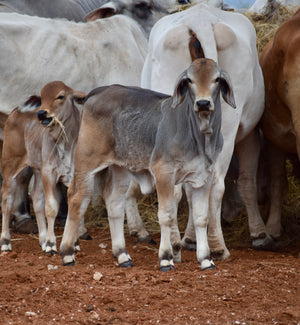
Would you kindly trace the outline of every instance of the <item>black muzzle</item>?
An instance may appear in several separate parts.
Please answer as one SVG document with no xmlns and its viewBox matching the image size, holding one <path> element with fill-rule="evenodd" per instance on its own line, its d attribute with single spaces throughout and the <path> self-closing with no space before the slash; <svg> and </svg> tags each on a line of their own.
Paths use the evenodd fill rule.
<svg viewBox="0 0 300 325">
<path fill-rule="evenodd" d="M 200 100 L 196 102 L 197 108 L 199 112 L 209 111 L 211 106 L 211 105 L 210 101 L 206 100 Z"/>
<path fill-rule="evenodd" d="M 37 117 L 40 121 L 43 126 L 50 126 L 52 124 L 53 118 L 54 117 L 47 117 L 47 111 L 43 110 L 39 110 L 37 113 Z"/>
</svg>

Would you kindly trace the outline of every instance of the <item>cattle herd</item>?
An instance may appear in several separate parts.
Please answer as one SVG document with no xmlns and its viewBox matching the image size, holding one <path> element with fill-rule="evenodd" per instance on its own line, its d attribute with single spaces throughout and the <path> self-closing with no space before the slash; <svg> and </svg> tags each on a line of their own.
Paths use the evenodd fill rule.
<svg viewBox="0 0 300 325">
<path fill-rule="evenodd" d="M 288 154 L 300 155 L 300 10 L 279 27 L 274 38 L 267 45 L 259 58 L 256 46 L 256 34 L 253 24 L 242 14 L 226 10 L 222 1 L 195 1 L 185 10 L 174 10 L 190 2 L 186 0 L 82 0 L 0 1 L 0 114 L 2 194 L 2 229 L 0 242 L 2 251 L 11 251 L 10 217 L 19 214 L 20 208 L 28 198 L 29 189 L 38 228 L 40 245 L 46 254 L 57 254 L 57 249 L 54 225 L 59 209 L 62 184 L 68 188 L 68 214 L 59 251 L 64 265 L 74 265 L 76 252 L 80 250 L 79 240 L 87 231 L 84 224 L 84 215 L 92 198 L 101 195 L 106 203 L 112 243 L 112 251 L 120 267 L 134 266 L 132 260 L 126 249 L 124 234 L 124 217 L 126 213 L 129 231 L 136 234 L 141 240 L 150 239 L 138 210 L 136 193 L 148 194 L 156 190 L 158 199 L 158 219 L 161 230 L 159 253 L 159 265 L 161 272 L 175 269 L 174 262 L 181 262 L 181 248 L 195 249 L 202 270 L 215 268 L 213 258 L 222 260 L 230 256 L 224 240 L 221 225 L 221 210 L 226 177 L 233 154 L 237 157 L 239 169 L 238 189 L 247 211 L 252 246 L 257 249 L 276 249 L 275 240 L 280 237 L 281 211 L 286 181 L 285 161 Z M 270 212 L 266 225 L 261 216 L 258 206 L 256 178 L 261 148 L 262 136 L 267 147 L 271 179 Z M 189 217 L 184 235 L 181 239 L 177 223 L 177 209 L 183 190 L 185 191 L 189 208 Z"/>
</svg>

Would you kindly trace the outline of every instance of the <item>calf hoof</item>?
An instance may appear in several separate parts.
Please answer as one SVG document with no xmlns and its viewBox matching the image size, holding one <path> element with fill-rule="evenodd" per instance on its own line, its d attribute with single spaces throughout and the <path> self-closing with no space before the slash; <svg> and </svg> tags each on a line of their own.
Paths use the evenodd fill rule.
<svg viewBox="0 0 300 325">
<path fill-rule="evenodd" d="M 136 242 L 140 242 L 149 244 L 154 245 L 156 245 L 156 243 L 150 235 L 149 235 L 142 237 L 143 236 L 137 237 L 139 236 L 135 236 L 136 240 Z"/>
<path fill-rule="evenodd" d="M 75 243 L 74 250 L 75 253 L 77 253 L 81 251 L 78 239 Z"/>
<path fill-rule="evenodd" d="M 129 260 L 129 261 L 124 262 L 120 264 L 119 263 L 119 267 L 125 268 L 130 267 L 132 268 L 134 265 L 132 261 L 133 260 Z"/>
<path fill-rule="evenodd" d="M 252 239 L 252 245 L 255 250 L 275 251 L 279 250 L 278 249 L 278 247 L 276 243 L 269 235 L 265 235 L 265 237 L 263 238 L 258 238 Z"/>
<path fill-rule="evenodd" d="M 175 270 L 174 261 L 173 263 L 173 258 L 170 257 L 172 256 L 165 256 L 165 258 L 161 259 L 160 262 L 160 266 L 159 270 L 163 272 L 166 272 L 171 270 Z"/>
<path fill-rule="evenodd" d="M 175 270 L 175 267 L 172 265 L 167 265 L 165 266 L 160 266 L 159 271 L 163 272 L 167 272 L 170 271 Z"/>
<path fill-rule="evenodd" d="M 80 236 L 79 239 L 86 240 L 92 240 L 92 238 L 88 232 L 86 232 Z"/>
<path fill-rule="evenodd" d="M 12 251 L 12 249 L 11 242 L 8 240 L 1 240 L 1 251 L 3 252 L 7 252 Z"/>
<path fill-rule="evenodd" d="M 67 263 L 63 263 L 63 266 L 74 266 L 75 265 L 75 261 Z"/>
<path fill-rule="evenodd" d="M 216 269 L 216 267 L 213 261 L 211 260 L 206 259 L 204 260 L 200 263 L 201 267 L 201 271 L 203 271 L 211 269 Z"/>
<path fill-rule="evenodd" d="M 177 242 L 172 244 L 173 254 L 173 261 L 176 263 L 181 263 L 181 243 L 179 242 Z"/>
<path fill-rule="evenodd" d="M 193 240 L 189 238 L 184 238 L 181 242 L 181 247 L 186 250 L 193 251 L 197 250 L 196 249 L 196 241 Z"/>
<path fill-rule="evenodd" d="M 57 255 L 57 250 L 54 250 L 50 248 L 49 251 L 46 247 L 45 253 L 46 255 L 50 255 L 54 256 Z"/>
<path fill-rule="evenodd" d="M 45 254 L 54 256 L 55 255 L 57 254 L 57 249 L 56 244 L 48 242 L 46 244 L 45 251 L 44 249 Z"/>
<path fill-rule="evenodd" d="M 34 234 L 38 233 L 38 229 L 37 226 L 32 218 L 25 217 L 14 222 L 13 221 L 12 227 L 12 231 L 25 234 Z"/>
<path fill-rule="evenodd" d="M 211 256 L 213 259 L 214 260 L 222 261 L 230 257 L 230 253 L 227 248 L 215 248 L 217 249 L 212 249 L 210 250 Z"/>
<path fill-rule="evenodd" d="M 63 266 L 73 266 L 75 265 L 75 261 L 74 256 L 66 255 L 67 256 L 63 256 L 62 258 L 63 264 L 62 262 Z"/>
</svg>

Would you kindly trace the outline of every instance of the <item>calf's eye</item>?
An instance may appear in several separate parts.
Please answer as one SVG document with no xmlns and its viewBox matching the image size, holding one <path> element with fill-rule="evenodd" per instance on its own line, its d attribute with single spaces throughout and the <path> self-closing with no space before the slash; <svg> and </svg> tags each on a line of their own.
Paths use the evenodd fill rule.
<svg viewBox="0 0 300 325">
<path fill-rule="evenodd" d="M 217 83 L 221 80 L 220 79 L 218 76 L 215 80 L 215 83 Z"/>
<path fill-rule="evenodd" d="M 63 97 L 65 96 L 61 95 L 56 98 L 56 99 L 61 100 L 65 98 Z"/>
</svg>

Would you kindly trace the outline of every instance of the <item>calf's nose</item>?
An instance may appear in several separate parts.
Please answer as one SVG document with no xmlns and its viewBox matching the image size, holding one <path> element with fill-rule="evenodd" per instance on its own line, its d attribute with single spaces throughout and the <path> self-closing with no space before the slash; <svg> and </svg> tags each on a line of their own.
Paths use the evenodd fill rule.
<svg viewBox="0 0 300 325">
<path fill-rule="evenodd" d="M 200 100 L 196 102 L 198 110 L 199 111 L 209 111 L 211 104 L 209 100 Z"/>
<path fill-rule="evenodd" d="M 47 118 L 47 111 L 43 110 L 39 110 L 37 113 L 37 116 L 40 121 L 41 121 Z"/>
</svg>

